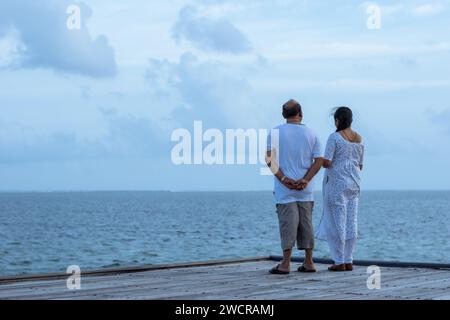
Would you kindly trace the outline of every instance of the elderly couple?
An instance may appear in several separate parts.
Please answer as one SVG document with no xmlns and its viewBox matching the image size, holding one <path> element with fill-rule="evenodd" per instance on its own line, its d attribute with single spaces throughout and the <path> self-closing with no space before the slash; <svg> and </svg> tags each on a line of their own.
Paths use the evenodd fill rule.
<svg viewBox="0 0 450 320">
<path fill-rule="evenodd" d="M 269 134 L 267 146 L 267 163 L 275 176 L 274 194 L 276 202 L 283 256 L 282 262 L 269 271 L 273 274 L 289 274 L 292 250 L 296 243 L 299 250 L 305 250 L 305 261 L 298 269 L 299 272 L 316 272 L 313 260 L 314 238 L 312 215 L 314 204 L 312 180 L 322 167 L 326 168 L 323 185 L 323 215 L 315 237 L 328 242 L 334 264 L 327 269 L 331 271 L 353 271 L 353 253 L 357 236 L 357 216 L 360 191 L 360 172 L 363 166 L 364 147 L 361 136 L 352 129 L 353 113 L 348 107 L 340 107 L 334 112 L 334 119 L 337 130 L 329 136 L 324 155 L 322 155 L 320 142 L 316 134 L 302 123 L 303 114 L 301 106 L 296 100 L 289 100 L 283 107 L 282 113 L 287 122 L 273 129 Z"/>
</svg>

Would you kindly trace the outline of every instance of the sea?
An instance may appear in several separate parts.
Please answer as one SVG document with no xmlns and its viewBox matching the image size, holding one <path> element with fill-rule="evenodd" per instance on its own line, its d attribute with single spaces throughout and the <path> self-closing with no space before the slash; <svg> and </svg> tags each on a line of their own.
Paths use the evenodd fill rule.
<svg viewBox="0 0 450 320">
<path fill-rule="evenodd" d="M 57 272 L 65 272 L 69 266 L 76 265 L 82 270 L 135 266 L 276 255 L 281 255 L 277 217 L 271 192 L 130 192 L 10 192 L 0 193 L 0 276 Z M 359 235 L 355 255 L 355 259 L 394 261 L 450 263 L 450 191 L 364 191 L 361 196 L 359 215 Z M 322 215 L 322 195 L 317 191 L 314 215 L 314 226 L 318 225 Z M 317 240 L 315 257 L 330 258 L 327 243 Z M 302 252 L 296 252 L 295 256 L 303 256 Z"/>
</svg>

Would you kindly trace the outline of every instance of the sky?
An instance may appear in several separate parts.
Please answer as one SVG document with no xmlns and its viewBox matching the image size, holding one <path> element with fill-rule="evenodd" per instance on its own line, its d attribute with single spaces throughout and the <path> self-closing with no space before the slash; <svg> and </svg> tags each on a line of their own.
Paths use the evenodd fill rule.
<svg viewBox="0 0 450 320">
<path fill-rule="evenodd" d="M 343 105 L 351 107 L 355 114 L 354 129 L 363 136 L 366 148 L 363 188 L 369 190 L 450 190 L 450 61 L 450 0 L 367 1 L 259 0 L 208 0 L 126 1 L 19 0 L 0 2 L 0 191 L 104 190 L 236 191 L 271 190 L 273 177 L 260 175 L 261 165 L 177 165 L 172 162 L 171 152 L 176 143 L 170 139 L 173 131 L 181 127 L 193 133 L 194 121 L 202 121 L 204 129 L 268 129 L 282 123 L 281 106 L 291 97 L 302 103 L 305 124 L 317 132 L 324 147 L 327 138 L 334 130 L 331 109 Z M 366 10 L 375 4 L 380 10 L 380 28 L 369 28 L 367 23 L 374 15 Z M 70 29 L 67 25 L 74 13 L 67 8 L 75 4 L 80 10 L 80 28 Z"/>
</svg>

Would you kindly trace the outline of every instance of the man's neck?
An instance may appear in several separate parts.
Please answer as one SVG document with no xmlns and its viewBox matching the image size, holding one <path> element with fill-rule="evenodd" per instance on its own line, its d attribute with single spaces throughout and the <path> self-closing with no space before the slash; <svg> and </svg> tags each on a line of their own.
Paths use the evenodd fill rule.
<svg viewBox="0 0 450 320">
<path fill-rule="evenodd" d="M 291 118 L 287 119 L 287 123 L 290 124 L 301 124 L 302 119 L 298 117 L 294 117 L 296 118 Z"/>
</svg>

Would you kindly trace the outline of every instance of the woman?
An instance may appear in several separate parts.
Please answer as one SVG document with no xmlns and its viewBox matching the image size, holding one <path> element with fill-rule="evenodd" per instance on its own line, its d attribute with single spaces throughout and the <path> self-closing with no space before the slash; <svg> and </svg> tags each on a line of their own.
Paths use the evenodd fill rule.
<svg viewBox="0 0 450 320">
<path fill-rule="evenodd" d="M 357 236 L 357 216 L 360 193 L 360 172 L 363 167 L 364 146 L 360 135 L 352 130 L 353 114 L 350 108 L 340 107 L 335 111 L 334 116 L 337 131 L 330 135 L 326 147 L 323 165 L 326 169 L 325 171 L 323 188 L 324 206 L 323 216 L 317 231 L 317 238 L 328 242 L 334 264 L 327 269 L 331 271 L 353 271 L 353 253 Z"/>
</svg>

